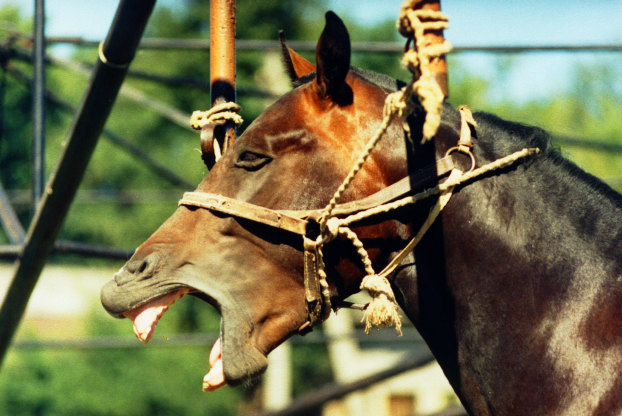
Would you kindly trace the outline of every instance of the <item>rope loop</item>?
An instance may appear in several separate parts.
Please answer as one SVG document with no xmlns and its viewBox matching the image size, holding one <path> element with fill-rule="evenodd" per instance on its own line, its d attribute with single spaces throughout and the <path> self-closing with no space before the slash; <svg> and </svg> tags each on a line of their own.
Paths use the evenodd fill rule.
<svg viewBox="0 0 622 416">
<path fill-rule="evenodd" d="M 332 240 L 338 237 L 340 230 L 340 220 L 336 217 L 327 218 L 325 230 L 325 234 L 322 236 L 325 242 Z"/>
<path fill-rule="evenodd" d="M 201 141 L 202 158 L 209 167 L 205 154 L 213 153 L 215 161 L 218 161 L 228 146 L 226 140 L 222 150 L 218 141 L 214 138 L 213 129 L 216 125 L 222 125 L 229 121 L 238 127 L 243 123 L 243 118 L 238 114 L 241 108 L 236 102 L 223 102 L 213 105 L 208 111 L 194 111 L 191 116 L 190 120 L 190 124 L 193 129 L 201 131 L 200 139 Z"/>
<path fill-rule="evenodd" d="M 190 124 L 193 129 L 200 130 L 205 126 L 209 124 L 222 124 L 228 121 L 232 121 L 238 128 L 243 122 L 243 118 L 238 114 L 241 108 L 236 102 L 225 102 L 223 103 L 217 104 L 206 111 L 202 111 L 198 110 L 193 112 L 190 119 Z"/>
</svg>

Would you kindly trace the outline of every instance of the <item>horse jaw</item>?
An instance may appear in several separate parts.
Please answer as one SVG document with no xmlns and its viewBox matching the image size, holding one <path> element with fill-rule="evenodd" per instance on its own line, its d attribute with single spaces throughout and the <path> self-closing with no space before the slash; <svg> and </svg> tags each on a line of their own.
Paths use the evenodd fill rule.
<svg viewBox="0 0 622 416">
<path fill-rule="evenodd" d="M 212 349 L 210 356 L 219 358 L 210 360 L 212 368 L 205 379 L 211 381 L 203 386 L 208 390 L 212 390 L 224 384 L 235 385 L 246 383 L 265 371 L 267 364 L 266 355 L 253 343 L 251 338 L 255 326 L 249 316 L 238 307 L 230 295 L 216 284 L 190 273 L 176 276 L 174 281 L 168 280 L 165 285 L 168 289 L 152 287 L 153 281 L 158 279 L 157 274 L 146 280 L 137 279 L 120 285 L 113 279 L 102 288 L 101 299 L 104 308 L 113 316 L 132 320 L 135 334 L 141 342 L 146 343 L 152 338 L 156 325 L 166 310 L 177 300 L 187 293 L 197 294 L 218 310 L 221 315 L 221 326 L 219 339 Z M 155 297 L 145 298 L 145 289 L 150 293 L 158 293 Z M 119 273 L 126 273 L 123 268 Z"/>
</svg>

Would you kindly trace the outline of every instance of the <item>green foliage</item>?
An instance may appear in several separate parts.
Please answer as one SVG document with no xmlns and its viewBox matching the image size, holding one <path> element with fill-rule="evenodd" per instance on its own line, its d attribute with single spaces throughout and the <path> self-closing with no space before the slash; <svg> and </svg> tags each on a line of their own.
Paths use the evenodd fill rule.
<svg viewBox="0 0 622 416">
<path fill-rule="evenodd" d="M 490 99 L 489 94 L 493 83 L 503 85 L 503 73 L 511 68 L 511 61 L 502 57 L 498 70 L 502 72 L 492 80 L 487 80 L 472 74 L 457 62 L 451 61 L 451 101 L 453 105 L 467 104 L 474 110 L 488 111 L 507 119 L 541 127 L 551 133 L 554 143 L 561 148 L 563 154 L 572 160 L 585 170 L 602 179 L 618 190 L 622 190 L 622 178 L 619 173 L 622 169 L 622 153 L 602 150 L 596 146 L 600 143 L 622 146 L 622 120 L 616 115 L 622 105 L 622 89 L 617 81 L 622 79 L 622 70 L 604 59 L 602 63 L 585 66 L 578 66 L 575 70 L 572 83 L 567 90 L 550 99 L 530 101 L 519 105 L 507 99 L 503 99 L 499 101 Z M 565 137 L 575 139 L 574 142 L 565 143 Z M 575 142 L 582 141 L 582 146 Z"/>
<path fill-rule="evenodd" d="M 0 377 L 0 414 L 13 415 L 115 415 L 124 416 L 129 414 L 150 416 L 155 415 L 207 414 L 230 415 L 239 414 L 239 409 L 244 403 L 245 390 L 226 387 L 216 392 L 206 393 L 201 391 L 202 378 L 206 370 L 208 349 L 203 346 L 162 348 L 146 346 L 130 349 L 75 350 L 11 351 Z"/>
</svg>

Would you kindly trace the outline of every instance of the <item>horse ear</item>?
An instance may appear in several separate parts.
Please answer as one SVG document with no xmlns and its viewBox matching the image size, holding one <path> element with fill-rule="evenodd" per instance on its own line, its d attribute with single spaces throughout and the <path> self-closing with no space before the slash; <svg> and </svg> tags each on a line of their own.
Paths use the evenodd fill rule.
<svg viewBox="0 0 622 416">
<path fill-rule="evenodd" d="M 352 103 L 352 90 L 347 84 L 345 80 L 350 67 L 350 57 L 351 51 L 349 35 L 347 30 L 342 20 L 333 12 L 330 11 L 326 13 L 326 24 L 318 42 L 316 49 L 316 81 L 318 89 L 318 94 L 323 98 L 329 98 L 340 105 L 346 105 Z"/>
<path fill-rule="evenodd" d="M 280 31 L 279 34 L 283 60 L 288 74 L 293 84 L 296 81 L 300 78 L 316 70 L 316 66 L 307 60 L 290 48 L 286 41 L 284 31 Z"/>
</svg>

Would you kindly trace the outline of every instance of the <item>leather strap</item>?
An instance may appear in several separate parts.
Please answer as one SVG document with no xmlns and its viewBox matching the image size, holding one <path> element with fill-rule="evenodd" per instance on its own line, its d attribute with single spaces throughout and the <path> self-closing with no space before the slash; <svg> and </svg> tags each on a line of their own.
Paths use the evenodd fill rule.
<svg viewBox="0 0 622 416">
<path fill-rule="evenodd" d="M 309 220 L 317 220 L 322 214 L 324 210 L 275 210 L 216 194 L 200 192 L 185 192 L 178 205 L 202 208 L 249 220 L 303 236 L 304 248 L 304 274 L 305 300 L 307 305 L 308 319 L 297 331 L 303 335 L 310 331 L 315 324 L 324 321 L 330 312 L 330 302 L 324 299 L 320 285 L 319 270 L 320 255 L 317 242 L 307 236 L 307 227 Z M 334 216 L 345 216 L 373 208 L 393 201 L 412 193 L 435 180 L 445 175 L 454 169 L 454 163 L 451 156 L 446 156 L 432 165 L 422 169 L 375 193 L 359 200 L 337 205 L 333 212 Z"/>
<path fill-rule="evenodd" d="M 200 192 L 186 192 L 177 205 L 192 206 L 207 209 L 213 211 L 221 212 L 229 215 L 242 218 L 267 225 L 301 235 L 306 235 L 306 227 L 308 222 L 304 219 L 288 215 L 285 211 L 280 211 L 274 210 L 238 200 L 215 194 Z M 286 211 L 289 213 L 294 213 L 297 211 Z"/>
<path fill-rule="evenodd" d="M 323 210 L 275 210 L 216 194 L 200 192 L 186 192 L 177 205 L 193 206 L 223 213 L 260 223 L 291 232 L 302 236 L 306 235 L 308 219 L 317 220 L 321 214 Z M 411 193 L 434 180 L 447 174 L 455 167 L 451 156 L 446 156 L 427 168 L 422 169 L 375 193 L 362 199 L 338 205 L 333 211 L 333 215 L 341 216 L 348 215 L 375 207 L 392 201 Z"/>
<path fill-rule="evenodd" d="M 322 310 L 323 304 L 320 284 L 318 276 L 319 269 L 318 264 L 318 255 L 316 242 L 304 236 L 304 274 L 305 296 L 308 311 L 309 325 L 312 326 L 322 320 Z"/>
<path fill-rule="evenodd" d="M 438 160 L 435 164 L 419 170 L 391 185 L 367 197 L 357 200 L 337 205 L 333 211 L 333 215 L 338 216 L 342 216 L 349 215 L 372 208 L 376 207 L 413 193 L 437 179 L 444 176 L 453 170 L 455 166 L 454 161 L 450 155 Z M 308 218 L 315 218 L 311 214 Z"/>
</svg>

